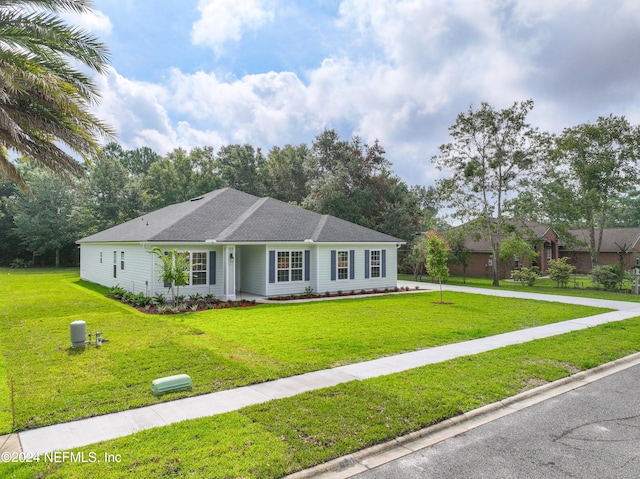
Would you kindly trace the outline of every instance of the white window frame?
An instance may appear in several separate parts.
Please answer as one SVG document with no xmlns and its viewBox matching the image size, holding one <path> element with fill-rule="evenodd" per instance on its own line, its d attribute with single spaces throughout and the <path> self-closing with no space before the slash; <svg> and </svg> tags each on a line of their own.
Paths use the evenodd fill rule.
<svg viewBox="0 0 640 479">
<path fill-rule="evenodd" d="M 299 282 L 304 281 L 304 269 L 305 265 L 304 250 L 276 250 L 276 283 Z M 299 256 L 299 264 L 297 260 Z M 296 259 L 293 258 L 295 254 Z"/>
<path fill-rule="evenodd" d="M 125 270 L 125 253 L 126 252 L 122 251 L 120 253 L 120 270 L 123 271 Z"/>
<path fill-rule="evenodd" d="M 369 250 L 369 278 L 382 278 L 382 250 Z M 377 252 L 377 260 L 373 258 Z"/>
<path fill-rule="evenodd" d="M 336 250 L 336 280 L 340 281 L 349 280 L 350 262 L 350 254 L 349 250 Z M 341 272 L 344 272 L 344 277 L 341 277 Z M 342 255 L 345 258 L 341 259 Z"/>
<path fill-rule="evenodd" d="M 189 263 L 190 267 L 189 276 L 189 284 L 198 286 L 203 285 L 207 285 L 208 275 L 208 269 L 207 252 L 201 251 L 194 251 L 189 253 Z M 201 273 L 203 278 L 197 283 L 194 282 L 194 273 L 196 274 Z M 201 261 L 194 261 L 194 255 L 200 255 L 198 256 L 204 259 Z M 194 269 L 194 266 L 198 268 L 199 269 Z M 204 268 L 201 268 L 203 264 Z"/>
</svg>

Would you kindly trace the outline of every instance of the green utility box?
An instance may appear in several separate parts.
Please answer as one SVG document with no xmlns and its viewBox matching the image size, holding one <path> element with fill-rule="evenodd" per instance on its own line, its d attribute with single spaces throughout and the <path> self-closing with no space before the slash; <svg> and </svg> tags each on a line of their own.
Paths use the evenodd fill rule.
<svg viewBox="0 0 640 479">
<path fill-rule="evenodd" d="M 155 395 L 161 395 L 170 392 L 186 390 L 192 388 L 192 381 L 189 375 L 182 374 L 172 376 L 156 379 L 152 381 L 151 391 Z"/>
</svg>

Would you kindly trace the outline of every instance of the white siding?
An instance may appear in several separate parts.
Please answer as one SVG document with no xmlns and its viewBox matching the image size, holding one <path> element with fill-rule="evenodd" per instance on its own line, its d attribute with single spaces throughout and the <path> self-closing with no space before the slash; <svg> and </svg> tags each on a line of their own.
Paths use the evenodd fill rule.
<svg viewBox="0 0 640 479">
<path fill-rule="evenodd" d="M 263 245 L 250 245 L 245 246 L 236 246 L 240 263 L 240 273 L 237 278 L 239 282 L 239 290 L 245 292 L 260 295 L 266 295 L 266 291 L 268 268 L 267 248 Z"/>
<path fill-rule="evenodd" d="M 113 247 L 104 245 L 86 244 L 80 244 L 80 275 L 81 279 L 106 286 L 113 286 L 112 265 L 112 255 Z M 100 253 L 102 253 L 102 263 L 100 260 Z"/>
<path fill-rule="evenodd" d="M 309 285 L 315 293 L 343 291 L 347 292 L 365 290 L 392 288 L 397 285 L 397 250 L 393 244 L 345 244 L 326 245 L 319 244 L 243 245 L 236 246 L 238 260 L 236 264 L 236 287 L 244 292 L 267 296 L 303 293 Z M 117 285 L 135 293 L 142 292 L 150 296 L 157 294 L 170 295 L 158 275 L 160 260 L 146 248 L 139 244 L 81 244 L 80 274 L 82 279 L 109 287 Z M 186 296 L 196 293 L 204 295 L 212 294 L 220 298 L 224 295 L 223 249 L 221 245 L 211 246 L 186 247 L 182 245 L 161 245 L 162 250 L 176 249 L 180 251 L 207 252 L 207 285 L 182 286 L 179 293 Z M 290 251 L 310 250 L 310 280 L 269 283 L 269 251 Z M 354 279 L 331 281 L 331 250 L 355 250 Z M 386 277 L 365 279 L 365 250 L 386 250 Z M 209 284 L 211 263 L 209 253 L 216 250 L 216 285 Z M 117 252 L 117 277 L 113 278 L 113 251 Z M 125 251 L 125 270 L 120 269 L 120 253 Z M 102 263 L 100 263 L 100 252 L 102 252 Z"/>
<path fill-rule="evenodd" d="M 315 291 L 319 293 L 342 291 L 346 293 L 353 291 L 358 292 L 362 290 L 393 288 L 397 286 L 397 249 L 393 246 L 376 244 L 362 245 L 346 244 L 339 245 L 319 245 L 317 253 L 318 259 L 318 285 Z M 354 279 L 340 280 L 331 280 L 331 250 L 340 251 L 349 251 L 354 250 L 355 257 L 354 266 Z M 365 278 L 365 250 L 386 250 L 386 277 L 372 278 Z"/>
<path fill-rule="evenodd" d="M 142 292 L 149 295 L 152 287 L 149 273 L 153 258 L 141 245 L 133 244 L 81 244 L 80 275 L 82 279 L 110 287 L 118 285 L 129 291 L 136 293 Z M 124 269 L 122 269 L 122 253 L 124 253 Z M 114 251 L 115 253 L 115 278 L 114 275 Z M 102 253 L 102 262 L 100 262 L 100 253 Z"/>
<path fill-rule="evenodd" d="M 161 266 L 161 261 L 151 252 L 151 248 L 138 244 L 80 244 L 80 275 L 82 279 L 109 287 L 117 285 L 134 293 L 142 292 L 149 296 L 161 294 L 167 297 L 171 294 L 160 278 L 158 272 Z M 223 291 L 223 280 L 222 247 L 196 247 L 186 248 L 182 245 L 162 245 L 161 249 L 167 251 L 175 249 L 182 251 L 207 252 L 207 284 L 180 287 L 179 295 L 188 295 L 197 293 L 205 295 L 211 293 L 221 298 Z M 209 284 L 210 270 L 211 266 L 208 252 L 213 250 L 217 251 L 216 272 L 216 285 Z M 113 251 L 116 251 L 116 278 L 113 274 Z M 121 269 L 121 252 L 124 252 L 125 268 Z M 100 252 L 102 252 L 102 263 L 100 263 Z"/>
<path fill-rule="evenodd" d="M 300 294 L 304 293 L 306 288 L 310 286 L 313 287 L 313 281 L 314 260 L 313 247 L 305 244 L 284 244 L 280 245 L 269 245 L 267 249 L 267 257 L 265 262 L 266 282 L 266 296 L 275 296 L 293 294 Z M 278 251 L 303 251 L 303 281 L 293 281 L 279 282 L 269 283 L 268 274 L 269 270 L 268 251 L 276 251 L 276 256 Z M 311 251 L 310 255 L 311 259 L 310 277 L 310 281 L 304 281 L 304 275 L 305 265 L 304 263 L 305 251 Z M 277 264 L 277 256 L 276 257 Z"/>
</svg>

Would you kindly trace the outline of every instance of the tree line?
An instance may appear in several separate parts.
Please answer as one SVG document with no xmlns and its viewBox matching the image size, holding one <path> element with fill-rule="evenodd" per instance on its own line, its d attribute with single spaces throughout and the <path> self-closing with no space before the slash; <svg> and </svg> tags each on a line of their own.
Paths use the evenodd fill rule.
<svg viewBox="0 0 640 479">
<path fill-rule="evenodd" d="M 437 211 L 435 188 L 409 186 L 393 173 L 382 146 L 377 141 L 369 146 L 356 137 L 344 141 L 334 130 L 325 130 L 311 143 L 272 148 L 266 155 L 249 144 L 225 145 L 216 150 L 209 146 L 195 148 L 189 151 L 179 148 L 163 156 L 146 147 L 128 150 L 113 142 L 84 164 L 85 176 L 63 177 L 24 158 L 14 163 L 29 189 L 20 189 L 15 181 L 6 180 L 0 187 L 0 234 L 4 239 L 0 248 L 0 265 L 24 265 L 32 262 L 37 265 L 75 264 L 77 260 L 76 240 L 171 204 L 178 203 L 219 188 L 230 187 L 261 197 L 268 196 L 324 214 L 329 214 L 397 237 L 410 242 L 416 233 L 433 225 Z"/>
</svg>

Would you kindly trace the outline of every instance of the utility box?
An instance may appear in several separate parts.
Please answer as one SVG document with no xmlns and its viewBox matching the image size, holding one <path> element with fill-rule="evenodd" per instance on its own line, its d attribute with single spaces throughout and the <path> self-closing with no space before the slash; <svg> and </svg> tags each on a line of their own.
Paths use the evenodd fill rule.
<svg viewBox="0 0 640 479">
<path fill-rule="evenodd" d="M 151 391 L 155 395 L 159 395 L 171 392 L 178 391 L 187 390 L 192 388 L 192 381 L 189 375 L 182 374 L 172 376 L 156 379 L 152 381 Z"/>
<path fill-rule="evenodd" d="M 79 320 L 80 321 L 75 321 L 70 324 L 70 337 L 73 348 L 84 347 L 86 338 L 86 322 Z"/>
</svg>

